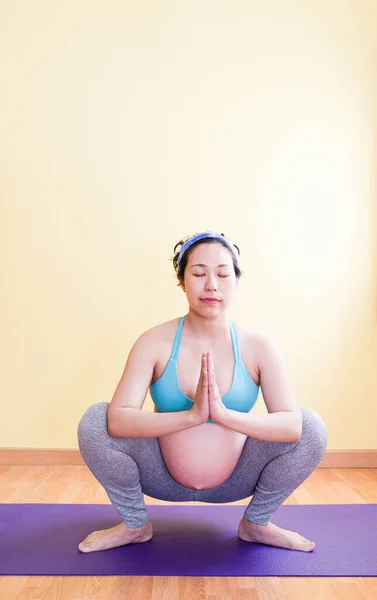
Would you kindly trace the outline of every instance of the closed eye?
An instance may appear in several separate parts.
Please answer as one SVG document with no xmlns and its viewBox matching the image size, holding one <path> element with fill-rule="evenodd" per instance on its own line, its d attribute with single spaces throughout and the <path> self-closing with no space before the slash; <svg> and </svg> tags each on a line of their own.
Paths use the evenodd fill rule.
<svg viewBox="0 0 377 600">
<path fill-rule="evenodd" d="M 198 277 L 202 277 L 206 275 L 204 274 L 193 274 L 193 276 Z M 225 278 L 231 276 L 229 275 L 220 275 L 219 273 L 218 277 Z"/>
</svg>

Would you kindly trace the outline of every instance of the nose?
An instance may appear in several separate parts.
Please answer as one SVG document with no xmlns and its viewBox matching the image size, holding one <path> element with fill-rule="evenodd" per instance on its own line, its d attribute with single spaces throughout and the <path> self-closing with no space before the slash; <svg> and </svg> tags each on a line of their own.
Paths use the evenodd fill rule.
<svg viewBox="0 0 377 600">
<path fill-rule="evenodd" d="M 213 291 L 217 290 L 217 282 L 215 277 L 210 275 L 209 275 L 206 281 L 206 284 L 205 289 L 208 291 Z"/>
</svg>

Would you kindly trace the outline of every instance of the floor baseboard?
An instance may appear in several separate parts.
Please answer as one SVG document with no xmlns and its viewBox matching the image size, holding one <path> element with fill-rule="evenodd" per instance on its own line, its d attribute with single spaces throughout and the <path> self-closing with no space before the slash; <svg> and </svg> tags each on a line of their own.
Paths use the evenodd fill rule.
<svg viewBox="0 0 377 600">
<path fill-rule="evenodd" d="M 0 448 L 0 466 L 81 466 L 85 465 L 81 455 L 78 449 L 32 448 Z M 328 450 L 318 468 L 377 468 L 377 450 Z"/>
</svg>

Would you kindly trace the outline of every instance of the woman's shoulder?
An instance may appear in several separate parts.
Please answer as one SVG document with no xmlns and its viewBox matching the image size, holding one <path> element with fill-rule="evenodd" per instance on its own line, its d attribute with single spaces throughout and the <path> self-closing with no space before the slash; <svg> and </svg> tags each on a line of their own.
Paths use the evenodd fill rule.
<svg viewBox="0 0 377 600">
<path fill-rule="evenodd" d="M 163 322 L 152 327 L 148 329 L 139 336 L 137 342 L 148 343 L 160 343 L 166 341 L 170 341 L 172 337 L 174 338 L 176 332 L 178 327 L 181 316 L 173 319 Z"/>
<path fill-rule="evenodd" d="M 237 331 L 242 355 L 251 359 L 257 359 L 268 345 L 274 343 L 265 333 L 261 332 L 239 323 L 233 321 Z"/>
<path fill-rule="evenodd" d="M 265 334 L 261 332 L 250 327 L 235 321 L 232 321 L 237 331 L 239 339 L 244 341 L 248 343 L 257 343 L 262 342 L 269 338 Z"/>
<path fill-rule="evenodd" d="M 181 318 L 179 317 L 153 326 L 142 333 L 138 338 L 134 344 L 133 349 L 142 355 L 149 358 L 155 364 L 159 361 L 163 360 L 167 361 L 171 353 L 177 329 Z"/>
</svg>

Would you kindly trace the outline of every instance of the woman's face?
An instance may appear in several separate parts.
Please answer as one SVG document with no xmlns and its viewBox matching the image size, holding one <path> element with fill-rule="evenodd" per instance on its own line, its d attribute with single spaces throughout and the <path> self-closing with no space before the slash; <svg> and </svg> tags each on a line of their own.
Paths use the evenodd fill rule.
<svg viewBox="0 0 377 600">
<path fill-rule="evenodd" d="M 204 316 L 215 316 L 225 310 L 229 305 L 238 284 L 238 280 L 235 274 L 231 252 L 220 243 L 203 243 L 195 247 L 189 256 L 184 275 L 184 279 L 180 281 L 180 285 L 185 292 L 190 306 L 194 311 Z"/>
</svg>

